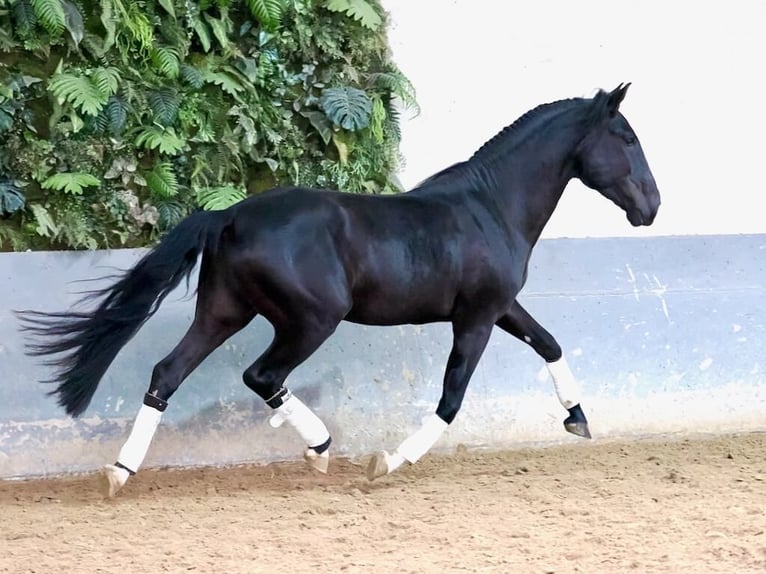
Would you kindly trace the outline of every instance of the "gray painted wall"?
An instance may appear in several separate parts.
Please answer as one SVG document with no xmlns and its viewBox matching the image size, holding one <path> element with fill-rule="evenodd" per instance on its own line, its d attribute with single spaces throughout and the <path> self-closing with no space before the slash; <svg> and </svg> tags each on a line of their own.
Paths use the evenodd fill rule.
<svg viewBox="0 0 766 574">
<path fill-rule="evenodd" d="M 544 240 L 537 246 L 520 302 L 558 338 L 585 394 L 584 405 L 596 439 L 664 433 L 766 429 L 766 379 L 763 343 L 766 326 L 766 235 Z M 0 478 L 43 475 L 92 470 L 114 460 L 144 395 L 153 365 L 175 345 L 190 323 L 194 303 L 180 288 L 117 357 L 84 417 L 75 421 L 66 417 L 39 382 L 51 372 L 25 355 L 11 309 L 62 310 L 77 300 L 76 291 L 94 286 L 72 281 L 104 275 L 137 262 L 141 249 L 106 252 L 0 254 Z M 334 436 L 334 454 L 358 456 L 384 448 L 392 449 L 435 408 L 450 342 L 450 325 L 367 327 L 343 324 L 335 335 L 288 380 L 290 387 L 325 420 Z M 241 372 L 267 346 L 272 329 L 260 318 L 212 354 L 175 394 L 147 457 L 146 465 L 199 465 L 300 458 L 304 446 L 291 430 L 269 428 L 267 408 L 241 384 Z M 523 344 L 497 329 L 469 387 L 463 409 L 436 448 L 444 451 L 457 445 L 501 447 L 582 440 L 566 434 L 560 425 L 565 413 L 557 400 L 542 361 Z"/>
</svg>

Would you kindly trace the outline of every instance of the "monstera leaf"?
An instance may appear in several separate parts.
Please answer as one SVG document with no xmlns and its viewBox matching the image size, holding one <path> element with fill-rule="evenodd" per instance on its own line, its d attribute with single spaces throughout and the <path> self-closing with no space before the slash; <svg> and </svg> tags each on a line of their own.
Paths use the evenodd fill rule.
<svg viewBox="0 0 766 574">
<path fill-rule="evenodd" d="M 339 88 L 327 88 L 323 90 L 320 99 L 320 103 L 327 117 L 335 124 L 349 131 L 358 131 L 365 128 L 369 125 L 373 106 L 371 100 L 363 90 L 350 87 L 341 87 Z"/>
<path fill-rule="evenodd" d="M 22 209 L 25 205 L 26 200 L 19 185 L 14 181 L 6 179 L 0 179 L 0 215 L 10 214 Z"/>
</svg>

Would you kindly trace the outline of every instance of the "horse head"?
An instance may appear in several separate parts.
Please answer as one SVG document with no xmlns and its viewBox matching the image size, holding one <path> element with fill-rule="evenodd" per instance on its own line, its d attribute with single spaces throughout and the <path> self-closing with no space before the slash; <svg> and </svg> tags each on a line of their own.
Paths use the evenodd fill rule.
<svg viewBox="0 0 766 574">
<path fill-rule="evenodd" d="M 624 210 L 632 226 L 651 225 L 655 218 L 660 204 L 660 194 L 637 136 L 619 109 L 630 84 L 621 85 L 609 93 L 601 91 L 593 98 L 588 119 L 590 129 L 576 150 L 576 176 L 587 186 L 599 192 Z"/>
</svg>

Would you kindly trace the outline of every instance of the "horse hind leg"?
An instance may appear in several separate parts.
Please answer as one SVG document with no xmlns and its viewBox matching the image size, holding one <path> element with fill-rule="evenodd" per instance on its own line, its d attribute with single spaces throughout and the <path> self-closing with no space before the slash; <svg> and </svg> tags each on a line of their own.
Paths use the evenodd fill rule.
<svg viewBox="0 0 766 574">
<path fill-rule="evenodd" d="M 136 473 L 143 462 L 169 400 L 183 381 L 205 358 L 228 338 L 248 324 L 256 313 L 244 303 L 234 299 L 225 288 L 204 288 L 201 281 L 195 316 L 192 324 L 183 338 L 170 354 L 155 365 L 149 387 L 135 420 L 129 436 L 120 451 L 114 464 L 106 465 L 103 470 L 105 495 L 111 498 L 124 486 L 130 476 Z"/>
<path fill-rule="evenodd" d="M 244 383 L 264 400 L 274 413 L 270 421 L 272 427 L 277 428 L 287 423 L 298 433 L 307 445 L 304 457 L 311 466 L 322 473 L 326 473 L 329 465 L 329 449 L 331 438 L 327 427 L 315 413 L 283 384 L 292 371 L 318 349 L 321 344 L 333 333 L 341 319 L 304 315 L 299 322 L 291 322 L 283 326 L 276 325 L 274 338 L 271 344 L 264 352 L 243 374 Z"/>
</svg>

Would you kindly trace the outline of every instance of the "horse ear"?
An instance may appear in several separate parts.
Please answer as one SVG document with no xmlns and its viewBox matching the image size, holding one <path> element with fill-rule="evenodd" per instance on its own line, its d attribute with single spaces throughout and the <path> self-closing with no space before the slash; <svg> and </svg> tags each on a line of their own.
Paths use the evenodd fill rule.
<svg viewBox="0 0 766 574">
<path fill-rule="evenodd" d="M 614 115 L 618 111 L 619 107 L 625 96 L 627 91 L 631 84 L 632 83 L 623 84 L 621 83 L 618 87 L 613 90 L 608 96 L 607 107 L 610 115 Z"/>
</svg>

